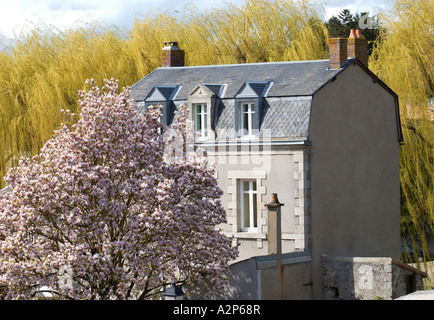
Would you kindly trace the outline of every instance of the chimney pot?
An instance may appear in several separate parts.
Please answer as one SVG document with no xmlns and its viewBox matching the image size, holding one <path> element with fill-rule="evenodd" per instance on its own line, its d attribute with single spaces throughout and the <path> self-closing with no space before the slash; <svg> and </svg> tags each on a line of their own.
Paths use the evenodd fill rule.
<svg viewBox="0 0 434 320">
<path fill-rule="evenodd" d="M 356 37 L 359 38 L 363 38 L 362 32 L 361 29 L 356 29 Z"/>
<path fill-rule="evenodd" d="M 271 198 L 271 203 L 279 203 L 278 198 L 276 193 L 272 193 Z"/>
<path fill-rule="evenodd" d="M 357 36 L 356 29 L 351 29 L 350 32 L 349 38 L 356 38 Z"/>
<path fill-rule="evenodd" d="M 165 47 L 169 48 L 173 47 L 172 48 L 175 50 L 179 49 L 178 42 L 176 41 L 166 41 L 164 42 L 163 42 Z"/>
<path fill-rule="evenodd" d="M 274 208 L 279 207 L 284 205 L 285 204 L 280 203 L 277 197 L 277 195 L 276 193 L 272 193 L 270 203 L 264 205 L 267 207 L 272 208 Z"/>
</svg>

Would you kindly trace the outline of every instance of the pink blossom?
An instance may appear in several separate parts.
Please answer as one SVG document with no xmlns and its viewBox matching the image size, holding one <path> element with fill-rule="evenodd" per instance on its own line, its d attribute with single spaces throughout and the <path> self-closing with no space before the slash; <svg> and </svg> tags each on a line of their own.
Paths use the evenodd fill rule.
<svg viewBox="0 0 434 320">
<path fill-rule="evenodd" d="M 161 113 L 159 107 L 151 107 L 143 114 L 138 114 L 136 105 L 125 88 L 118 94 L 118 83 L 112 79 L 99 89 L 93 79 L 87 82 L 90 90 L 79 92 L 80 118 L 74 125 L 63 125 L 45 145 L 36 157 L 21 159 L 19 166 L 10 170 L 4 179 L 13 191 L 0 196 L 0 280 L 9 286 L 4 296 L 9 299 L 31 298 L 42 287 L 50 288 L 58 297 L 72 299 L 146 299 L 159 298 L 160 289 L 175 280 L 186 285 L 194 293 L 206 283 L 221 291 L 225 282 L 225 271 L 229 261 L 236 257 L 237 249 L 231 246 L 231 240 L 218 231 L 218 225 L 227 221 L 219 198 L 223 192 L 218 188 L 213 169 L 200 153 L 189 154 L 186 145 L 182 150 L 183 156 L 167 161 L 165 151 L 167 145 L 158 120 Z M 185 143 L 189 138 L 186 107 L 181 106 L 171 129 L 177 130 Z"/>
</svg>

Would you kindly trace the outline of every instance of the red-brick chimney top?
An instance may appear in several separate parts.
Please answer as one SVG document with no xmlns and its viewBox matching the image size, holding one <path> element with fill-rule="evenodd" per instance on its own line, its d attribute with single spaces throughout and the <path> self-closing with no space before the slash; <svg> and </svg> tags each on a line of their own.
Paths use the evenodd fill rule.
<svg viewBox="0 0 434 320">
<path fill-rule="evenodd" d="M 368 62 L 368 50 L 367 41 L 362 34 L 361 29 L 351 29 L 350 33 L 348 38 L 329 38 L 329 69 L 339 69 L 348 59 L 353 58 L 357 58 L 367 66 Z"/>
<path fill-rule="evenodd" d="M 184 63 L 185 55 L 184 51 L 179 48 L 178 43 L 177 41 L 164 41 L 164 46 L 162 50 L 162 66 L 165 67 L 177 67 L 184 66 Z"/>
</svg>

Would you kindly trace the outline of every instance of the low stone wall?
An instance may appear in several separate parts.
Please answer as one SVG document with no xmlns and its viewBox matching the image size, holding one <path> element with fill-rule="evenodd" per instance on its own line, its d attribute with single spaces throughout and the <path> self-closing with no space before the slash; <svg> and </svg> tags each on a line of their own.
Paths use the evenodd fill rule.
<svg viewBox="0 0 434 320">
<path fill-rule="evenodd" d="M 323 299 L 328 300 L 361 300 L 384 299 L 394 299 L 400 296 L 419 290 L 423 289 L 423 278 L 427 276 L 422 272 L 397 260 L 390 258 L 338 257 L 322 256 L 322 291 Z"/>
<path fill-rule="evenodd" d="M 424 280 L 424 285 L 425 285 L 429 288 L 430 288 L 434 289 L 434 261 L 430 261 L 426 262 L 420 262 L 418 265 L 417 263 L 409 264 L 411 266 L 419 269 L 427 274 L 427 276 Z"/>
</svg>

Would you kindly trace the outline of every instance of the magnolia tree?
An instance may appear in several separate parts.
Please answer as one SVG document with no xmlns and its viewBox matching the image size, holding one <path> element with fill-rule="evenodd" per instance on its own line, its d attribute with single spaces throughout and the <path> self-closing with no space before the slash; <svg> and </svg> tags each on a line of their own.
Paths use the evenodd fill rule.
<svg viewBox="0 0 434 320">
<path fill-rule="evenodd" d="M 139 114 L 127 88 L 118 94 L 118 82 L 110 80 L 100 89 L 92 80 L 88 92 L 80 92 L 81 117 L 74 125 L 63 125 L 46 144 L 37 157 L 21 159 L 19 166 L 10 170 L 4 179 L 13 190 L 0 196 L 0 281 L 7 284 L 6 298 L 29 298 L 44 289 L 61 299 L 146 299 L 159 298 L 161 289 L 174 281 L 185 285 L 188 294 L 194 293 L 205 284 L 212 286 L 213 290 L 222 290 L 225 282 L 225 270 L 230 260 L 236 258 L 237 249 L 231 245 L 231 240 L 218 230 L 218 225 L 226 222 L 225 212 L 219 200 L 222 193 L 204 153 L 189 151 L 187 109 L 180 107 L 169 134 L 160 126 L 160 107 L 150 107 L 148 111 Z"/>
</svg>

